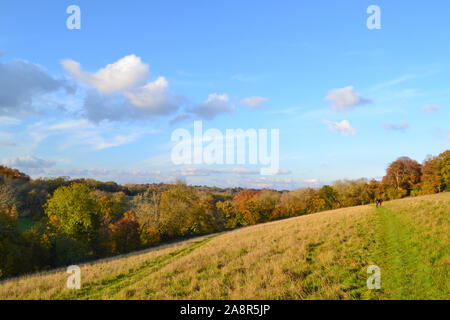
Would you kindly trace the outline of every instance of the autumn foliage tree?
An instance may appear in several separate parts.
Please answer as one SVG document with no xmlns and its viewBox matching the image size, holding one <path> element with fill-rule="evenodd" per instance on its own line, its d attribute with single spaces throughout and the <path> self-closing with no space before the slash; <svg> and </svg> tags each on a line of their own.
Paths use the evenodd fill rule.
<svg viewBox="0 0 450 320">
<path fill-rule="evenodd" d="M 126 212 L 122 218 L 113 224 L 110 225 L 111 238 L 112 252 L 115 253 L 121 254 L 133 251 L 141 247 L 140 237 L 139 230 L 139 224 L 134 213 L 131 209 L 130 211 Z"/>
<path fill-rule="evenodd" d="M 187 185 L 181 182 L 169 186 L 167 190 L 162 193 L 159 205 L 159 218 L 162 237 L 178 237 L 182 236 L 208 233 L 216 231 L 220 229 L 221 220 L 217 213 L 213 199 L 210 195 Z"/>
<path fill-rule="evenodd" d="M 247 225 L 247 223 L 242 214 L 238 209 L 235 204 L 232 200 L 226 200 L 224 201 L 220 201 L 216 203 L 216 205 L 219 215 L 220 215 L 224 218 L 225 222 L 225 227 L 228 228 L 233 228 Z"/>
<path fill-rule="evenodd" d="M 3 166 L 0 165 L 0 178 L 17 179 L 28 181 L 30 180 L 30 177 L 16 169 L 13 169 Z"/>
<path fill-rule="evenodd" d="M 420 164 L 418 162 L 407 157 L 400 157 L 395 161 L 390 164 L 387 169 L 386 174 L 383 179 L 382 182 L 386 187 L 394 189 L 392 195 L 396 196 L 394 192 L 399 192 L 398 195 L 409 195 L 412 189 L 420 182 L 422 169 Z"/>
<path fill-rule="evenodd" d="M 423 194 L 430 194 L 440 192 L 446 190 L 450 190 L 450 151 L 448 150 L 435 157 L 428 157 L 424 162 L 422 166 L 422 177 L 421 188 Z"/>
<path fill-rule="evenodd" d="M 148 190 L 136 196 L 133 201 L 133 206 L 135 214 L 140 226 L 140 235 L 141 241 L 143 245 L 151 245 L 159 242 L 161 238 L 160 211 L 159 209 L 160 205 L 160 200 L 161 194 L 157 192 L 153 192 L 152 190 Z"/>
<path fill-rule="evenodd" d="M 241 214 L 244 220 L 247 225 L 251 225 L 257 223 L 259 218 L 253 215 L 253 207 L 254 203 L 251 201 L 254 197 L 260 193 L 259 191 L 245 189 L 238 193 L 233 199 L 234 203 Z"/>
</svg>

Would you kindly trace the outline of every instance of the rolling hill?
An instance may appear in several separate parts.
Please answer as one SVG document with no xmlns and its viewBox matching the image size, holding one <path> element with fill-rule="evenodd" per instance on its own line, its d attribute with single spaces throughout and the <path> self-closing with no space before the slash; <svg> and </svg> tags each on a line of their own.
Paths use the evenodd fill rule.
<svg viewBox="0 0 450 320">
<path fill-rule="evenodd" d="M 434 195 L 385 202 L 380 209 L 372 205 L 340 209 L 259 225 L 162 246 L 121 257 L 81 265 L 82 290 L 69 290 L 65 287 L 68 276 L 65 269 L 8 280 L 0 283 L 0 299 L 274 299 L 450 299 L 450 280 L 449 276 L 450 258 L 449 223 L 450 217 L 450 192 Z M 381 271 L 381 290 L 371 290 L 367 288 L 367 268 L 371 265 L 377 265 Z"/>
</svg>

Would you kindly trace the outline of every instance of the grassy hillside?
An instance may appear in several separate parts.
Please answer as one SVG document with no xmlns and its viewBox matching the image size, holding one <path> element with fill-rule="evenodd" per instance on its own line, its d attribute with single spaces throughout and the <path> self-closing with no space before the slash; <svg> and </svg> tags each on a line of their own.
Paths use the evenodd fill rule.
<svg viewBox="0 0 450 320">
<path fill-rule="evenodd" d="M 335 210 L 246 228 L 169 245 L 123 257 L 81 266 L 82 274 L 82 289 L 69 291 L 66 287 L 67 275 L 64 270 L 6 281 L 0 284 L 0 299 L 450 299 L 450 280 L 449 276 L 450 256 L 449 226 L 450 214 L 450 193 L 385 202 L 379 210 L 372 205 Z M 381 269 L 381 290 L 368 290 L 366 284 L 368 276 L 366 270 L 369 265 L 378 265 Z"/>
</svg>

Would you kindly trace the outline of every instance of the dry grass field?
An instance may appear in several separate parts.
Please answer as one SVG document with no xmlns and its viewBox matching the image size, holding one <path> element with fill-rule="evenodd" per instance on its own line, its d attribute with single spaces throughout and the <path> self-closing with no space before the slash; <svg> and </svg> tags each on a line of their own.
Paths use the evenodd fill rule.
<svg viewBox="0 0 450 320">
<path fill-rule="evenodd" d="M 450 214 L 450 193 L 385 202 L 378 210 L 372 205 L 334 210 L 240 229 L 233 231 L 189 240 L 118 258 L 81 265 L 82 288 L 78 290 L 67 290 L 66 285 L 68 274 L 63 270 L 13 279 L 0 283 L 0 299 L 446 299 L 450 298 L 449 277 L 450 255 L 449 226 Z M 381 290 L 368 290 L 366 283 L 368 276 L 366 270 L 369 265 L 378 265 L 381 270 Z"/>
</svg>

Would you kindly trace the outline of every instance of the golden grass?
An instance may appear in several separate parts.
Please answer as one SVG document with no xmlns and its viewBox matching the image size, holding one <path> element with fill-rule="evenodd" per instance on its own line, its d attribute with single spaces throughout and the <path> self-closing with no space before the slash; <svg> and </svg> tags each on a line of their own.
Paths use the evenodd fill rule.
<svg viewBox="0 0 450 320">
<path fill-rule="evenodd" d="M 399 266 L 391 266 L 399 249 L 409 251 L 409 243 L 414 243 L 413 258 L 423 257 L 422 265 L 427 265 L 431 277 L 417 278 L 417 285 L 429 278 L 441 282 L 432 297 L 448 296 L 448 221 L 450 206 L 450 193 L 385 202 L 383 212 L 376 210 L 373 205 L 341 209 L 244 228 L 208 237 L 200 238 L 158 248 L 142 253 L 80 266 L 82 271 L 82 290 L 69 290 L 65 288 L 68 275 L 64 270 L 14 279 L 0 283 L 0 299 L 385 299 L 401 297 L 393 294 L 396 285 L 405 285 Z M 368 290 L 366 284 L 367 276 L 366 269 L 371 263 L 382 266 L 383 290 Z M 406 237 L 404 243 L 395 244 L 390 231 L 400 229 Z M 404 294 L 413 299 L 416 292 L 409 290 Z M 385 219 L 390 219 L 390 211 L 394 220 L 388 220 L 390 229 L 386 229 Z M 393 274 L 384 276 L 383 270 L 390 270 Z M 417 242 L 423 246 L 417 249 Z"/>
<path fill-rule="evenodd" d="M 53 271 L 30 275 L 0 282 L 0 300 L 13 299 L 41 299 L 43 300 L 56 299 L 69 291 L 66 287 L 66 282 L 69 275 L 64 267 Z M 112 278 L 121 274 L 125 274 L 134 268 L 138 267 L 148 260 L 169 254 L 177 250 L 185 248 L 194 242 L 206 237 L 202 237 L 177 243 L 165 245 L 158 247 L 122 256 L 79 265 L 81 272 L 83 285 L 101 279 L 105 279 Z"/>
</svg>

